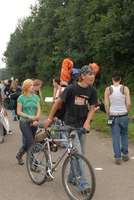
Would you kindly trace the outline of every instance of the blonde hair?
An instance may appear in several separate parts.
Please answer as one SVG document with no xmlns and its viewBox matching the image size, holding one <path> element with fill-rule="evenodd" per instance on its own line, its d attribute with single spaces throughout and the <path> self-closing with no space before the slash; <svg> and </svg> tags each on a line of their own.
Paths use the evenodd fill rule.
<svg viewBox="0 0 134 200">
<path fill-rule="evenodd" d="M 12 81 L 10 87 L 12 89 L 16 89 L 18 85 L 16 81 Z"/>
<path fill-rule="evenodd" d="M 27 79 L 23 82 L 22 87 L 22 94 L 26 95 L 27 92 L 31 85 L 33 85 L 33 80 L 31 79 Z M 33 93 L 34 95 L 34 92 Z"/>
</svg>

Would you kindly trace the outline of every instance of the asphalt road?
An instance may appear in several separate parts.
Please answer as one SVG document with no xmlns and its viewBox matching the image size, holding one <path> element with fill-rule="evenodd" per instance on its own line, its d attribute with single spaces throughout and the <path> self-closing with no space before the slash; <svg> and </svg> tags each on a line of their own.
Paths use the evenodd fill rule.
<svg viewBox="0 0 134 200">
<path fill-rule="evenodd" d="M 21 133 L 19 129 L 19 121 L 16 122 L 12 121 L 11 112 L 9 111 L 8 113 L 13 133 L 12 135 L 6 135 L 4 143 L 0 144 L 0 200 L 55 200 L 68 200 L 67 196 L 62 185 L 61 176 L 61 163 L 58 167 L 58 171 L 53 174 L 55 178 L 52 182 L 47 182 L 40 186 L 35 185 L 30 179 L 27 172 L 26 168 L 26 164 L 19 166 L 15 157 L 16 154 L 21 145 Z M 134 144 L 132 143 L 129 144 L 129 151 L 130 161 L 124 162 L 119 166 L 114 164 L 113 152 L 112 148 L 111 137 L 105 135 L 105 134 L 93 131 L 87 136 L 86 151 L 86 155 L 92 164 L 95 170 L 96 180 L 96 190 L 94 195 L 93 200 L 134 200 Z M 53 156 L 57 156 L 62 150 L 57 151 Z M 44 116 L 41 121 L 46 118 Z M 24 160 L 26 158 L 24 155 Z"/>
</svg>

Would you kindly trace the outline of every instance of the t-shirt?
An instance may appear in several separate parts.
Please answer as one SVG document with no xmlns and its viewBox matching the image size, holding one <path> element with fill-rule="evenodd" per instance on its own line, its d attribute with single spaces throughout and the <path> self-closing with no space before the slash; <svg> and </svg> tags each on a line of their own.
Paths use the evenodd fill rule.
<svg viewBox="0 0 134 200">
<path fill-rule="evenodd" d="M 37 102 L 41 101 L 40 100 L 38 96 L 39 95 L 34 94 L 33 96 L 20 95 L 18 98 L 17 102 L 20 102 L 22 105 L 22 113 L 23 111 L 26 115 L 35 116 L 36 116 L 37 110 Z M 28 118 L 22 117 L 20 115 L 20 120 L 30 121 L 32 120 L 26 119 Z"/>
<path fill-rule="evenodd" d="M 67 86 L 61 95 L 61 99 L 66 105 L 66 111 L 64 120 L 66 125 L 75 125 L 75 127 L 82 127 L 87 117 L 88 111 L 89 113 L 88 105 L 96 105 L 97 103 L 97 94 L 96 89 L 92 86 L 90 85 L 86 88 L 84 88 L 78 85 L 78 83 L 76 83 L 68 86 Z"/>
</svg>

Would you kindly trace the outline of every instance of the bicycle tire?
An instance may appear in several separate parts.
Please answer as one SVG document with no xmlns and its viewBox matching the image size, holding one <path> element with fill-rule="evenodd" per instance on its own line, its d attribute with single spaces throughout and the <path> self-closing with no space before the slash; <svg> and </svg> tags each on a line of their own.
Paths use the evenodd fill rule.
<svg viewBox="0 0 134 200">
<path fill-rule="evenodd" d="M 39 143 L 36 143 L 32 144 L 28 150 L 27 154 L 26 163 L 28 173 L 30 178 L 33 182 L 34 183 L 38 185 L 39 185 L 43 184 L 46 180 L 46 174 L 48 159 L 48 155 L 45 149 L 42 149 L 42 145 Z"/>
<path fill-rule="evenodd" d="M 96 180 L 94 170 L 91 164 L 85 156 L 81 154 L 75 153 L 70 155 L 65 159 L 65 160 L 62 167 L 62 178 L 63 186 L 67 194 L 71 200 L 91 200 L 95 192 L 96 186 Z M 71 175 L 70 172 L 70 168 L 71 170 Z M 81 168 L 83 169 L 85 170 L 81 170 Z"/>
</svg>

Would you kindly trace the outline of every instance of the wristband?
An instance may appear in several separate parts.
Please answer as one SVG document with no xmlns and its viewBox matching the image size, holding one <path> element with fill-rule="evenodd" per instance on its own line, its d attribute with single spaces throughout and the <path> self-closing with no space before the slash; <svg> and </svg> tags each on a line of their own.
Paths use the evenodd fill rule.
<svg viewBox="0 0 134 200">
<path fill-rule="evenodd" d="M 49 118 L 46 120 L 51 121 L 53 121 Z"/>
</svg>

